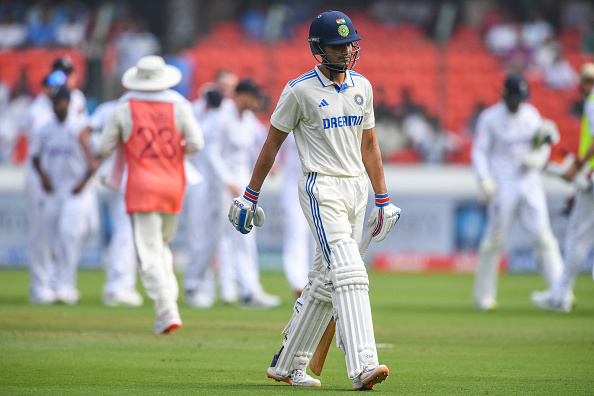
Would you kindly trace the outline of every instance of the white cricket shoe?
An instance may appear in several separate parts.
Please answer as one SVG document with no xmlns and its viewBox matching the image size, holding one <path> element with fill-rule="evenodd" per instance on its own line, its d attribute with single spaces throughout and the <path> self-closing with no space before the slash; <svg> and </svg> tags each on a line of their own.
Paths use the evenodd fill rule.
<svg viewBox="0 0 594 396">
<path fill-rule="evenodd" d="M 281 303 L 281 298 L 277 296 L 268 294 L 263 291 L 261 291 L 251 295 L 251 296 L 242 300 L 241 304 L 241 308 L 252 309 L 268 309 L 278 307 Z"/>
<path fill-rule="evenodd" d="M 475 304 L 475 309 L 479 311 L 495 311 L 497 308 L 497 304 L 495 301 L 491 300 L 492 301 L 476 301 Z"/>
<path fill-rule="evenodd" d="M 204 292 L 200 291 L 194 291 L 185 293 L 185 300 L 186 304 L 193 308 L 204 309 L 212 308 L 215 302 L 214 297 Z"/>
<path fill-rule="evenodd" d="M 33 304 L 48 305 L 52 304 L 56 302 L 56 298 L 55 293 L 51 290 L 42 290 L 44 291 L 31 292 L 29 298 L 30 303 Z"/>
<path fill-rule="evenodd" d="M 564 301 L 554 298 L 550 290 L 543 291 L 534 291 L 531 295 L 531 300 L 533 304 L 542 309 L 554 311 L 563 313 L 567 313 L 571 312 L 573 303 L 574 297 L 571 298 Z"/>
<path fill-rule="evenodd" d="M 354 378 L 353 383 L 353 390 L 372 390 L 375 384 L 383 382 L 389 375 L 389 371 L 387 366 L 383 365 L 379 365 L 377 366 L 369 366 L 360 374 Z"/>
<path fill-rule="evenodd" d="M 307 374 L 304 370 L 298 369 L 294 370 L 287 376 L 281 376 L 276 374 L 275 367 L 269 367 L 267 371 L 268 377 L 277 381 L 278 382 L 284 382 L 289 384 L 293 386 L 316 387 L 320 387 L 321 383 L 319 380 L 314 378 Z"/>
<path fill-rule="evenodd" d="M 123 307 L 140 307 L 143 303 L 143 299 L 139 292 L 134 289 L 128 290 L 123 290 L 116 293 L 103 293 L 102 297 L 102 301 L 104 305 L 112 307 L 122 306 Z"/>
<path fill-rule="evenodd" d="M 156 318 L 154 329 L 154 334 L 172 334 L 174 330 L 178 329 L 182 326 L 182 322 L 178 311 L 177 309 L 168 311 L 161 315 Z"/>
<path fill-rule="evenodd" d="M 55 298 L 57 302 L 61 302 L 66 304 L 69 305 L 76 305 L 78 302 L 80 296 L 78 291 L 75 289 L 61 289 L 55 292 Z"/>
</svg>

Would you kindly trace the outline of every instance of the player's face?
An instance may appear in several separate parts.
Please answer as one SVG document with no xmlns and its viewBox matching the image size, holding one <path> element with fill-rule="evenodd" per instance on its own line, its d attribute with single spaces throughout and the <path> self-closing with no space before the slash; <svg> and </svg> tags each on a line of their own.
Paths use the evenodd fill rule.
<svg viewBox="0 0 594 396">
<path fill-rule="evenodd" d="M 351 62 L 353 54 L 353 43 L 345 43 L 347 44 L 328 45 L 324 47 L 324 52 L 326 53 L 326 57 L 329 63 L 338 64 L 343 64 L 347 65 Z"/>
<path fill-rule="evenodd" d="M 515 113 L 516 113 L 519 107 L 519 106 L 523 100 L 520 98 L 513 96 L 511 97 L 505 97 L 504 100 L 506 106 L 510 112 Z"/>
<path fill-rule="evenodd" d="M 69 103 L 69 99 L 61 99 L 53 102 L 54 111 L 59 121 L 63 122 L 66 119 L 68 110 Z"/>
<path fill-rule="evenodd" d="M 581 79 L 580 82 L 579 86 L 581 93 L 584 97 L 589 95 L 589 94 L 592 90 L 594 87 L 594 81 L 592 81 L 585 79 Z"/>
</svg>

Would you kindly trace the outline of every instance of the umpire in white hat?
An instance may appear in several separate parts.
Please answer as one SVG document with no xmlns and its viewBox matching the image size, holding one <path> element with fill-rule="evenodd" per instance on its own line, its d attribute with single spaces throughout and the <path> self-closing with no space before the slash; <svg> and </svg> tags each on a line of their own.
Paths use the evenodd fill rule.
<svg viewBox="0 0 594 396">
<path fill-rule="evenodd" d="M 160 56 L 148 56 L 140 59 L 135 67 L 128 69 L 122 77 L 122 85 L 130 91 L 123 96 L 103 130 L 98 150 L 99 155 L 104 158 L 122 144 L 128 171 L 125 194 L 127 210 L 132 219 L 134 240 L 139 261 L 141 279 L 148 296 L 153 300 L 156 317 L 154 334 L 170 333 L 182 325 L 177 303 L 178 295 L 178 286 L 173 269 L 172 255 L 168 245 L 174 238 L 178 214 L 181 210 L 185 187 L 186 172 L 183 158 L 202 149 L 204 142 L 201 130 L 193 114 L 190 102 L 170 88 L 178 84 L 182 76 L 178 69 L 165 63 Z"/>
</svg>

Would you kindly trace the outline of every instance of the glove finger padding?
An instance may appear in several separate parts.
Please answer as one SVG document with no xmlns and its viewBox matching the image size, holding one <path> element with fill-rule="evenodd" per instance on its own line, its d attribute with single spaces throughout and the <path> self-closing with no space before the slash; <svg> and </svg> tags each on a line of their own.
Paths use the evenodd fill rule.
<svg viewBox="0 0 594 396">
<path fill-rule="evenodd" d="M 228 217 L 230 222 L 232 223 L 237 230 L 244 234 L 246 234 L 250 232 L 252 228 L 252 221 L 254 214 L 252 207 L 253 205 L 242 197 L 238 197 L 233 200 L 230 208 Z"/>
<path fill-rule="evenodd" d="M 381 207 L 376 206 L 372 211 L 371 215 L 368 221 L 368 227 L 375 225 L 375 229 L 373 233 L 373 239 L 377 242 L 384 240 L 393 226 L 400 219 L 401 209 L 389 203 L 387 206 Z"/>
<path fill-rule="evenodd" d="M 258 227 L 262 227 L 264 225 L 265 219 L 265 215 L 264 211 L 261 207 L 257 206 L 255 211 L 253 215 L 253 224 Z"/>
</svg>

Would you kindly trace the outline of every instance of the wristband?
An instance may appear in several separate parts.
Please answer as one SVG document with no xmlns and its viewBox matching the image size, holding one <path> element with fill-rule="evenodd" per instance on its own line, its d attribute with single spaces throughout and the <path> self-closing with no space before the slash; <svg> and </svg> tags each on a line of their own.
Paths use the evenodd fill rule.
<svg viewBox="0 0 594 396">
<path fill-rule="evenodd" d="M 253 190 L 248 187 L 246 187 L 246 189 L 243 196 L 244 196 L 245 199 L 249 201 L 253 204 L 257 204 L 260 192 L 257 192 Z"/>
<path fill-rule="evenodd" d="M 375 194 L 375 205 L 379 207 L 384 207 L 390 204 L 390 199 L 388 193 L 384 193 L 386 194 Z"/>
</svg>

